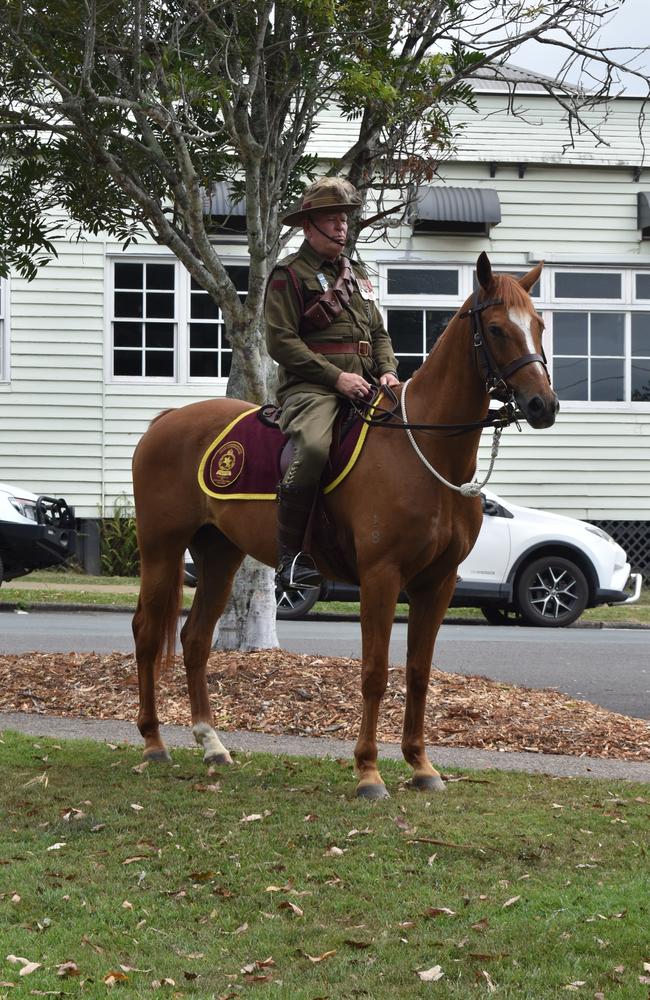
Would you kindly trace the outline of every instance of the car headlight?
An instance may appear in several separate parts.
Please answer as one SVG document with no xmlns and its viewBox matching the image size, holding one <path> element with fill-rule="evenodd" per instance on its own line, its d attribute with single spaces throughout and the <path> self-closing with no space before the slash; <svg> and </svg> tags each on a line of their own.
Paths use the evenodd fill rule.
<svg viewBox="0 0 650 1000">
<path fill-rule="evenodd" d="M 596 535 L 602 539 L 614 545 L 618 544 L 609 534 L 599 527 L 594 525 L 585 525 L 586 530 Z"/>
<path fill-rule="evenodd" d="M 36 506 L 35 502 L 27 500 L 22 500 L 11 495 L 8 499 L 11 504 L 22 517 L 37 522 Z"/>
</svg>

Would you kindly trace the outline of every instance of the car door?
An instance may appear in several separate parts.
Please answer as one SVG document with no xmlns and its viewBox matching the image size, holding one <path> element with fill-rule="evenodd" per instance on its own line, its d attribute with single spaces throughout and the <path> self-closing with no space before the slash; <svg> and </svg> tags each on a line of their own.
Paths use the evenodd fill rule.
<svg viewBox="0 0 650 1000">
<path fill-rule="evenodd" d="M 483 497 L 484 508 L 482 526 L 474 547 L 460 566 L 458 571 L 463 583 L 469 582 L 501 584 L 506 579 L 510 563 L 511 545 L 510 526 L 512 522 L 512 516 L 506 508 L 492 499 Z"/>
</svg>

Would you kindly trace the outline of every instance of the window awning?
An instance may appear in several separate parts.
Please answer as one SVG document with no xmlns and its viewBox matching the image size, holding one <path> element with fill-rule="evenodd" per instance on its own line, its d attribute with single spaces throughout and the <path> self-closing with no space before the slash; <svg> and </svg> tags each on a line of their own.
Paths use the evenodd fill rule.
<svg viewBox="0 0 650 1000">
<path fill-rule="evenodd" d="M 638 228 L 642 230 L 644 238 L 650 237 L 650 192 L 639 191 L 637 194 L 637 220 Z"/>
<path fill-rule="evenodd" d="M 231 228 L 238 231 L 245 227 L 246 207 L 244 198 L 235 202 L 232 197 L 229 182 L 221 181 L 213 184 L 209 190 L 203 189 L 203 206 L 205 214 L 211 216 L 223 224 L 221 220 L 228 220 L 227 228 Z"/>
<path fill-rule="evenodd" d="M 425 186 L 418 189 L 416 200 L 411 210 L 410 219 L 414 232 L 450 232 L 487 235 L 491 226 L 499 224 L 501 220 L 501 209 L 497 191 L 490 188 L 469 188 L 438 186 Z"/>
</svg>

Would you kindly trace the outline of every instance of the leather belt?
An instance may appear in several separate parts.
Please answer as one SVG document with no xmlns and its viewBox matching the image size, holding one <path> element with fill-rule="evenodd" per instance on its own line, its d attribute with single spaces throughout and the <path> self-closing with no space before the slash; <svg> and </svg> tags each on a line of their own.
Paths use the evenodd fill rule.
<svg viewBox="0 0 650 1000">
<path fill-rule="evenodd" d="M 357 354 L 365 357 L 371 355 L 371 343 L 367 341 L 351 342 L 338 342 L 307 342 L 307 346 L 314 352 L 326 355 L 351 354 Z"/>
</svg>

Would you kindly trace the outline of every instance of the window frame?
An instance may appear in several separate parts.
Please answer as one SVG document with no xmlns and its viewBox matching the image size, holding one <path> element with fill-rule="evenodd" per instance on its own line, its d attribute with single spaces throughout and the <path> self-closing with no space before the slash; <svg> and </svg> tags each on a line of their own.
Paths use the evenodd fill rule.
<svg viewBox="0 0 650 1000">
<path fill-rule="evenodd" d="M 158 252 L 149 249 L 138 252 L 107 251 L 105 258 L 105 347 L 104 379 L 106 383 L 116 386 L 125 385 L 152 386 L 208 386 L 218 389 L 225 389 L 229 376 L 190 376 L 190 325 L 193 321 L 191 317 L 191 290 L 192 276 L 176 257 L 164 251 Z M 115 263 L 163 263 L 173 265 L 175 278 L 174 305 L 174 320 L 175 331 L 173 352 L 174 360 L 174 376 L 120 376 L 114 374 L 114 323 Z M 249 267 L 249 258 L 241 255 L 223 257 L 225 267 L 232 266 Z"/>
</svg>

